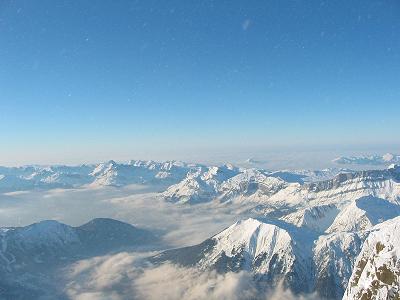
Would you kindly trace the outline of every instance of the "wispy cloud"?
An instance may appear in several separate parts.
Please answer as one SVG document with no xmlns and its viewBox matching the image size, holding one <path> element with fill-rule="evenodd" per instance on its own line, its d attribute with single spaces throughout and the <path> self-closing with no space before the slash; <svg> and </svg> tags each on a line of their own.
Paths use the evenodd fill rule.
<svg viewBox="0 0 400 300">
<path fill-rule="evenodd" d="M 250 19 L 247 19 L 243 21 L 242 24 L 242 29 L 243 31 L 247 31 L 251 25 L 252 23 Z"/>
</svg>

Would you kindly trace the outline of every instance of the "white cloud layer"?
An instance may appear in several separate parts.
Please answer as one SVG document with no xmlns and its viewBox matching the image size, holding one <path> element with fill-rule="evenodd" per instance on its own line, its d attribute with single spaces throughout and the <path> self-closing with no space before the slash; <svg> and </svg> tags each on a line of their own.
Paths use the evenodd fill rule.
<svg viewBox="0 0 400 300">
<path fill-rule="evenodd" d="M 112 256 L 99 257 L 81 261 L 73 265 L 66 273 L 67 282 L 65 292 L 72 300 L 112 299 L 110 300 L 136 299 L 157 300 L 161 299 L 168 300 L 182 299 L 191 300 L 244 300 L 249 299 L 270 300 L 317 300 L 317 296 L 295 296 L 289 291 L 285 290 L 280 286 L 269 294 L 261 293 L 257 290 L 250 274 L 246 272 L 219 274 L 214 271 L 201 271 L 195 268 L 186 268 L 170 264 L 165 264 L 158 266 L 147 266 L 143 264 L 142 255 L 127 253 L 120 253 Z"/>
<path fill-rule="evenodd" d="M 246 206 L 239 208 L 232 205 L 225 207 L 216 207 L 211 204 L 204 204 L 193 206 L 182 206 L 166 202 L 156 196 L 157 194 L 142 187 L 131 187 L 121 188 L 104 187 L 100 188 L 64 189 L 45 191 L 34 191 L 17 194 L 0 195 L 0 226 L 23 226 L 46 219 L 53 219 L 71 225 L 80 225 L 96 217 L 107 217 L 127 222 L 140 227 L 156 231 L 163 235 L 166 244 L 175 247 L 185 246 L 198 243 L 222 230 L 239 219 L 246 217 Z"/>
</svg>

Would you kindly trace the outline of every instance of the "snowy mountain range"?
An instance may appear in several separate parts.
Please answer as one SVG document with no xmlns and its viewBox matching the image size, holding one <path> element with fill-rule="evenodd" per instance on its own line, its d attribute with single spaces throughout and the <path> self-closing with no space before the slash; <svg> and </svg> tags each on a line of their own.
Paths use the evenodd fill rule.
<svg viewBox="0 0 400 300">
<path fill-rule="evenodd" d="M 55 165 L 51 166 L 44 166 L 0 167 L 0 193 L 38 189 L 68 188 L 110 186 L 120 187 L 132 184 L 159 185 L 162 189 L 178 183 L 184 190 L 186 185 L 198 186 L 197 191 L 191 190 L 200 200 L 202 192 L 206 193 L 203 198 L 210 198 L 209 193 L 215 193 L 221 183 L 232 177 L 239 175 L 251 178 L 258 176 L 278 177 L 289 182 L 298 182 L 313 181 L 331 177 L 344 169 L 330 169 L 322 171 L 292 171 L 268 172 L 261 170 L 239 168 L 229 164 L 221 166 L 207 166 L 199 164 L 192 164 L 176 161 L 157 162 L 153 161 L 132 160 L 127 163 L 118 163 L 112 160 L 99 164 L 72 166 Z"/>
<path fill-rule="evenodd" d="M 389 153 L 382 155 L 359 156 L 343 157 L 345 156 L 339 157 L 333 160 L 334 163 L 345 165 L 380 165 L 399 164 L 400 162 L 400 155 Z"/>
<path fill-rule="evenodd" d="M 285 287 L 297 293 L 316 293 L 325 299 L 340 299 L 344 293 L 353 271 L 354 263 L 366 238 L 376 231 L 380 223 L 393 219 L 400 215 L 400 167 L 391 165 L 388 169 L 345 173 L 338 174 L 332 179 L 309 183 L 291 183 L 259 171 L 246 171 L 230 178 L 219 184 L 212 194 L 216 202 L 228 197 L 234 201 L 249 202 L 254 201 L 260 206 L 264 206 L 267 213 L 272 206 L 275 210 L 256 219 L 252 218 L 240 221 L 218 234 L 198 245 L 164 252 L 152 259 L 156 263 L 170 261 L 187 267 L 192 266 L 202 269 L 213 269 L 221 273 L 236 272 L 243 270 L 251 272 L 260 289 L 267 290 L 283 281 Z M 180 185 L 176 185 L 166 191 L 167 197 L 173 188 L 175 197 L 180 196 L 181 202 L 187 203 L 199 186 L 185 185 L 185 193 L 178 193 Z M 277 219 L 277 212 L 286 212 Z"/>
<path fill-rule="evenodd" d="M 161 196 L 167 201 L 183 204 L 184 203 L 193 204 L 201 202 L 217 201 L 222 203 L 227 201 L 244 199 L 259 202 L 260 200 L 268 198 L 276 194 L 280 191 L 295 186 L 301 187 L 305 182 L 322 180 L 330 178 L 339 173 L 348 170 L 336 169 L 329 169 L 321 171 L 287 171 L 269 172 L 264 170 L 254 169 L 240 169 L 230 165 L 226 165 L 218 167 L 199 168 L 197 172 L 190 173 L 181 181 L 176 184 L 170 186 Z"/>
<path fill-rule="evenodd" d="M 238 221 L 220 232 L 193 246 L 165 250 L 147 260 L 155 266 L 168 262 L 187 268 L 195 268 L 203 272 L 215 271 L 219 274 L 246 272 L 250 274 L 259 292 L 265 294 L 280 285 L 298 295 L 317 293 L 321 299 L 398 299 L 400 283 L 400 238 L 398 234 L 400 227 L 400 166 L 394 165 L 380 170 L 353 171 L 345 169 L 330 169 L 319 171 L 280 171 L 270 172 L 266 170 L 239 168 L 229 164 L 218 166 L 208 166 L 173 162 L 133 161 L 124 165 L 111 161 L 103 164 L 72 167 L 58 166 L 42 167 L 1 168 L 2 177 L 0 181 L 3 192 L 35 188 L 113 186 L 118 188 L 131 184 L 142 184 L 162 186 L 156 197 L 169 205 L 189 211 L 201 205 L 209 215 L 217 208 L 231 208 Z M 135 249 L 154 243 L 156 239 L 151 233 L 121 222 L 109 219 L 96 219 L 84 225 L 73 227 L 54 221 L 44 221 L 24 227 L 0 228 L 0 235 L 0 284 L 0 291 L 15 290 L 15 286 L 33 279 L 24 275 L 50 266 L 55 267 L 82 258 L 100 255 L 128 248 Z"/>
<path fill-rule="evenodd" d="M 38 166 L 8 167 L 0 167 L 0 192 L 7 192 L 37 189 L 68 188 L 72 188 L 86 186 L 114 186 L 118 187 L 133 184 L 154 184 L 169 185 L 182 180 L 192 169 L 196 169 L 200 166 L 174 161 L 163 162 L 145 161 L 131 161 L 128 163 L 118 163 L 112 160 L 107 162 L 93 165 L 67 166 Z"/>
</svg>

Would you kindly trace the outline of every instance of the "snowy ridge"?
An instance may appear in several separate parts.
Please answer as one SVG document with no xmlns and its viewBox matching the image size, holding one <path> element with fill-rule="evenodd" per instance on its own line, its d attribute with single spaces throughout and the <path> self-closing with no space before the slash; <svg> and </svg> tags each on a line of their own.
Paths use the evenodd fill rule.
<svg viewBox="0 0 400 300">
<path fill-rule="evenodd" d="M 0 167 L 0 193 L 37 189 L 68 188 L 112 186 L 121 187 L 132 184 L 158 185 L 165 190 L 169 186 L 176 191 L 176 198 L 170 190 L 164 195 L 166 199 L 175 202 L 197 203 L 201 200 L 207 202 L 213 197 L 220 197 L 220 201 L 226 201 L 237 196 L 248 196 L 256 194 L 253 198 L 260 196 L 267 196 L 275 193 L 287 184 L 294 183 L 300 184 L 330 178 L 345 170 L 341 169 L 330 169 L 319 171 L 309 171 L 305 170 L 268 172 L 264 170 L 238 168 L 230 164 L 219 166 L 207 166 L 176 161 L 157 162 L 153 161 L 132 160 L 127 163 L 119 163 L 112 160 L 100 164 L 73 166 L 64 166 L 60 165 L 46 166 Z M 203 188 L 205 193 L 204 197 L 197 196 L 202 194 Z M 187 199 L 178 199 L 182 195 Z M 190 199 L 190 195 L 194 195 L 194 199 Z"/>
<path fill-rule="evenodd" d="M 304 227 L 314 231 L 323 233 L 329 228 L 337 216 L 339 211 L 337 207 L 331 204 L 332 205 L 326 205 L 309 207 L 302 209 L 290 214 L 281 217 L 281 219 L 298 227 Z"/>
<path fill-rule="evenodd" d="M 262 265 L 256 267 L 256 272 L 265 273 L 269 271 L 269 263 L 274 255 L 278 254 L 278 259 L 286 261 L 286 272 L 293 264 L 293 251 L 291 243 L 291 238 L 288 232 L 274 225 L 263 223 L 252 218 L 237 222 L 222 232 L 213 237 L 216 246 L 214 247 L 213 252 L 208 254 L 206 258 L 199 263 L 205 265 L 218 263 L 216 262 L 223 255 L 230 257 L 237 255 L 242 251 L 243 253 L 243 264 L 244 268 L 251 268 L 258 258 L 263 257 Z"/>
<path fill-rule="evenodd" d="M 360 156 L 343 157 L 339 157 L 333 160 L 334 163 L 346 165 L 378 165 L 399 164 L 400 162 L 400 155 L 398 155 L 390 153 L 387 153 L 383 155 Z"/>
<path fill-rule="evenodd" d="M 165 192 L 161 194 L 161 197 L 170 202 L 193 204 L 203 202 L 207 202 L 214 199 L 218 194 L 218 189 L 221 183 L 238 174 L 240 170 L 231 165 L 224 165 L 219 167 L 201 167 L 196 170 L 189 173 L 187 175 L 182 181 L 169 187 Z"/>
<path fill-rule="evenodd" d="M 355 264 L 355 267 L 344 296 L 342 300 L 368 299 L 375 300 L 400 299 L 400 217 L 398 217 L 375 226 L 365 242 Z"/>
<path fill-rule="evenodd" d="M 222 176 L 217 179 L 211 179 L 207 176 L 209 169 L 199 169 L 197 173 L 188 174 L 182 181 L 169 187 L 161 196 L 168 201 L 182 203 L 194 203 L 215 201 L 221 203 L 234 201 L 245 202 L 255 202 L 261 204 L 269 204 L 291 206 L 343 205 L 350 200 L 368 196 L 372 196 L 397 202 L 400 198 L 400 167 L 394 165 L 384 170 L 358 171 L 348 171 L 338 174 L 331 179 L 307 183 L 305 178 L 298 173 L 278 172 L 269 173 L 263 170 L 251 169 L 244 169 L 236 170 L 237 174 L 231 171 L 230 176 Z"/>
<path fill-rule="evenodd" d="M 267 290 L 283 281 L 285 287 L 296 293 L 307 293 L 316 292 L 325 299 L 338 299 L 342 297 L 353 268 L 354 261 L 368 232 L 342 233 L 325 234 L 319 236 L 311 232 L 306 228 L 297 228 L 287 223 L 276 221 L 263 221 L 250 218 L 237 222 L 220 233 L 198 245 L 189 247 L 166 251 L 153 258 L 153 262 L 171 261 L 186 266 L 195 266 L 203 270 L 214 269 L 221 273 L 234 272 L 245 270 L 252 273 L 256 282 L 261 290 Z"/>
<path fill-rule="evenodd" d="M 338 206 L 342 206 L 353 200 L 363 197 L 371 196 L 384 199 L 398 204 L 400 197 L 400 167 L 395 166 L 385 170 L 378 170 L 344 173 L 339 174 L 332 179 L 313 183 L 307 183 L 303 185 L 290 184 L 287 188 L 283 189 L 268 199 L 268 203 L 283 203 L 295 206 L 301 205 L 314 206 L 334 204 Z"/>
<path fill-rule="evenodd" d="M 165 182 L 169 184 L 180 180 L 185 177 L 190 170 L 192 166 L 177 162 L 169 162 L 159 163 L 152 161 L 131 161 L 127 164 L 121 164 L 114 161 L 110 161 L 108 162 L 97 165 L 96 167 L 90 174 L 94 179 L 91 185 L 96 186 L 123 186 L 131 184 L 145 184 L 161 182 Z"/>
<path fill-rule="evenodd" d="M 314 241 L 313 252 L 314 278 L 314 286 L 313 290 L 318 292 L 319 295 L 324 299 L 340 299 L 342 296 L 347 285 L 353 269 L 355 259 L 359 253 L 363 242 L 368 234 L 368 232 L 341 232 L 331 234 L 318 236 L 318 240 Z"/>
<path fill-rule="evenodd" d="M 341 211 L 327 231 L 330 232 L 347 231 L 347 232 L 371 229 L 375 225 L 387 220 L 391 219 L 400 215 L 400 207 L 398 202 L 393 202 L 383 199 L 370 196 L 362 197 L 352 202 Z"/>
<path fill-rule="evenodd" d="M 203 270 L 214 269 L 219 273 L 234 272 L 245 270 L 253 273 L 261 289 L 268 290 L 283 281 L 286 286 L 296 292 L 309 291 L 311 279 L 311 262 L 307 257 L 311 255 L 311 248 L 307 246 L 308 237 L 298 234 L 294 240 L 295 233 L 291 229 L 249 218 L 238 222 L 211 238 L 198 245 L 166 251 L 153 258 L 152 263 L 161 263 L 165 261 L 171 261 L 186 266 L 195 266 Z"/>
<path fill-rule="evenodd" d="M 234 168 L 227 171 L 225 167 L 211 167 L 205 171 L 194 174 L 190 174 L 181 182 L 175 185 L 170 186 L 161 196 L 168 201 L 183 203 L 192 203 L 207 202 L 215 200 L 219 202 L 225 202 L 239 197 L 252 197 L 254 199 L 264 196 L 269 196 L 275 193 L 281 189 L 287 186 L 287 183 L 278 177 L 267 176 L 265 171 L 253 169 L 247 169 L 241 170 Z M 210 176 L 211 170 L 220 176 Z"/>
</svg>

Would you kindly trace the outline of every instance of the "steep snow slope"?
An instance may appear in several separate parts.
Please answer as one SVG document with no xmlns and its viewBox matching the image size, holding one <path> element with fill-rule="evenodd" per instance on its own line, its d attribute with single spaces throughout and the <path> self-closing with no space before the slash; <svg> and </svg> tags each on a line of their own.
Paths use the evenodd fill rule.
<svg viewBox="0 0 400 300">
<path fill-rule="evenodd" d="M 221 273 L 225 273 L 230 271 L 237 272 L 243 270 L 249 271 L 253 273 L 261 289 L 268 289 L 276 285 L 283 280 L 285 285 L 292 290 L 298 292 L 309 290 L 311 267 L 310 261 L 306 257 L 310 254 L 306 252 L 306 241 L 302 241 L 303 236 L 299 234 L 293 239 L 293 232 L 273 224 L 265 223 L 252 218 L 237 222 L 220 233 L 198 245 L 164 252 L 152 259 L 153 262 L 171 261 L 186 266 L 196 266 L 201 269 L 214 269 Z"/>
<path fill-rule="evenodd" d="M 311 266 L 307 257 L 307 239 L 311 237 L 302 236 L 300 232 L 294 232 L 291 228 L 276 224 L 265 223 L 251 218 L 249 219 L 237 222 L 222 232 L 212 238 L 215 244 L 212 250 L 207 253 L 197 264 L 202 268 L 206 268 L 215 267 L 219 272 L 236 271 L 244 270 L 252 272 L 255 276 L 257 282 L 262 289 L 268 289 L 277 285 L 282 279 L 285 286 L 295 292 L 304 292 L 309 290 Z"/>
<path fill-rule="evenodd" d="M 338 208 L 334 205 L 325 205 L 309 207 L 298 210 L 285 216 L 281 217 L 281 219 L 298 227 L 305 227 L 314 231 L 321 233 L 325 232 L 331 225 L 333 223 L 339 212 Z"/>
<path fill-rule="evenodd" d="M 362 299 L 381 300 L 400 299 L 400 217 L 398 217 L 375 226 L 365 242 L 355 264 L 355 266 L 343 299 L 344 300 Z"/>
<path fill-rule="evenodd" d="M 370 229 L 375 225 L 382 222 L 393 218 L 400 215 L 400 206 L 398 202 L 393 202 L 383 199 L 371 196 L 365 196 L 367 197 L 362 197 L 353 201 L 348 205 L 343 208 L 327 231 L 328 232 L 334 232 L 345 231 L 349 232 Z"/>
<path fill-rule="evenodd" d="M 323 299 L 340 299 L 342 296 L 347 285 L 352 272 L 355 260 L 361 248 L 363 242 L 368 234 L 368 232 L 340 232 L 326 235 L 322 235 L 314 242 L 313 251 L 314 279 L 314 290 L 318 292 Z"/>
</svg>

